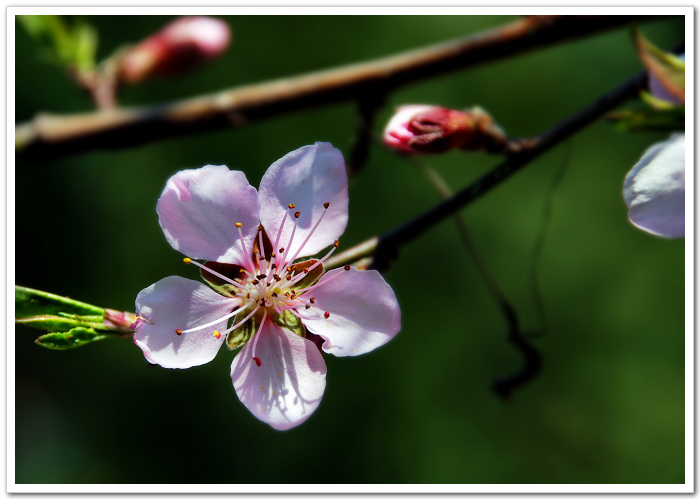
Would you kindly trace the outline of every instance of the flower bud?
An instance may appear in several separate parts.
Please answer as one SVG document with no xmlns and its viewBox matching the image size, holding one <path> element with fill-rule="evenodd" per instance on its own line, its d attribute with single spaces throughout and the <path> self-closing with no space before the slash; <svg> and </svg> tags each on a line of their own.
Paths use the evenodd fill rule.
<svg viewBox="0 0 700 499">
<path fill-rule="evenodd" d="M 396 113 L 389 122 L 384 133 L 384 142 L 389 147 L 406 154 L 439 153 L 458 148 L 471 151 L 484 150 L 490 152 L 500 152 L 506 144 L 506 138 L 503 132 L 486 112 L 478 107 L 465 111 L 453 110 L 437 106 L 423 105 L 408 105 L 397 108 Z"/>
<path fill-rule="evenodd" d="M 231 38 L 231 33 L 227 24 L 220 20 L 207 17 L 183 17 L 171 23 L 161 30 L 128 50 L 121 63 L 120 72 L 121 81 L 132 84 L 140 82 L 156 75 L 173 75 L 185 72 L 205 62 L 217 57 L 228 48 Z"/>
</svg>

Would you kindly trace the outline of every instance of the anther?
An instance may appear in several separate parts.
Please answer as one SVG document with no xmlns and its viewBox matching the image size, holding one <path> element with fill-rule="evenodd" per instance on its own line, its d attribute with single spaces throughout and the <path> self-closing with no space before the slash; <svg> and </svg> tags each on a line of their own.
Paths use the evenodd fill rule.
<svg viewBox="0 0 700 499">
<path fill-rule="evenodd" d="M 288 274 L 286 277 L 287 280 L 291 280 L 292 276 L 291 274 Z"/>
<path fill-rule="evenodd" d="M 218 331 L 214 331 L 213 336 L 218 339 L 221 337 L 221 333 Z"/>
<path fill-rule="evenodd" d="M 257 366 L 260 367 L 262 363 L 260 358 L 258 357 L 253 357 L 253 359 Z"/>
<path fill-rule="evenodd" d="M 189 265 L 191 263 L 191 259 L 187 257 L 188 258 L 184 258 L 183 261 L 184 263 Z"/>
<path fill-rule="evenodd" d="M 288 207 L 289 209 L 293 209 L 295 208 L 295 204 L 289 204 Z"/>
<path fill-rule="evenodd" d="M 306 304 L 305 307 L 307 309 L 308 309 L 312 306 L 310 304 Z"/>
<path fill-rule="evenodd" d="M 349 271 L 351 267 L 350 265 L 345 265 L 344 268 L 344 270 Z"/>
<path fill-rule="evenodd" d="M 273 277 L 278 283 L 281 279 L 279 275 L 278 274 L 274 274 Z"/>
<path fill-rule="evenodd" d="M 294 217 L 298 219 L 300 215 L 300 211 L 298 211 L 294 213 Z"/>
<path fill-rule="evenodd" d="M 243 225 L 239 222 L 238 222 L 234 225 L 238 228 L 241 228 L 242 226 Z"/>
<path fill-rule="evenodd" d="M 276 292 L 275 294 L 274 292 L 270 295 L 273 297 L 277 297 L 278 296 Z"/>
<path fill-rule="evenodd" d="M 324 204 L 324 208 L 327 209 L 328 209 L 330 204 L 329 202 L 325 202 Z"/>
<path fill-rule="evenodd" d="M 182 334 L 182 331 L 180 329 L 176 329 L 175 331 L 178 336 Z"/>
<path fill-rule="evenodd" d="M 303 272 L 306 274 L 308 274 L 309 270 L 308 267 L 307 267 L 303 269 Z"/>
<path fill-rule="evenodd" d="M 246 296 L 247 299 L 250 299 L 251 296 L 250 293 L 247 293 Z"/>
<path fill-rule="evenodd" d="M 327 310 L 324 314 L 324 318 L 328 319 L 330 316 L 330 314 Z"/>
<path fill-rule="evenodd" d="M 285 248 L 280 248 L 279 251 L 280 254 L 284 252 L 285 250 Z"/>
<path fill-rule="evenodd" d="M 310 303 L 315 303 L 315 298 L 313 297 L 310 298 Z"/>
<path fill-rule="evenodd" d="M 268 276 L 265 274 L 261 274 L 257 276 L 256 275 L 256 279 L 258 279 L 262 280 L 266 278 Z"/>
<path fill-rule="evenodd" d="M 335 248 L 338 248 L 339 246 L 339 241 L 337 240 L 335 240 L 333 244 L 334 244 Z"/>
<path fill-rule="evenodd" d="M 259 281 L 258 280 L 254 280 L 253 279 L 252 284 L 255 285 L 259 284 Z"/>
</svg>

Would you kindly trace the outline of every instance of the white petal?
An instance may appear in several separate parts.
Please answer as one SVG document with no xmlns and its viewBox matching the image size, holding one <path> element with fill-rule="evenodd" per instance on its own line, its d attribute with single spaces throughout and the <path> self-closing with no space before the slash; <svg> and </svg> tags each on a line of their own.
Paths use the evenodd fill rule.
<svg viewBox="0 0 700 499">
<path fill-rule="evenodd" d="M 148 361 L 169 368 L 187 368 L 209 362 L 214 358 L 225 339 L 223 335 L 219 338 L 212 336 L 215 329 L 226 329 L 226 320 L 200 331 L 177 335 L 176 329 L 184 330 L 208 323 L 224 316 L 238 306 L 239 300 L 219 295 L 204 284 L 177 276 L 170 276 L 159 281 L 140 292 L 136 300 L 136 310 L 138 315 L 146 320 L 138 323 L 134 341 L 143 351 Z"/>
<path fill-rule="evenodd" d="M 653 234 L 666 237 L 684 237 L 685 233 L 685 134 L 675 134 L 668 140 L 650 147 L 626 177 L 624 185 L 624 198 L 629 208 L 629 220 L 638 227 Z"/>
<path fill-rule="evenodd" d="M 326 383 L 326 366 L 321 354 L 314 343 L 276 325 L 268 320 L 256 335 L 260 336 L 255 344 L 255 337 L 244 346 L 233 361 L 231 369 L 231 376 L 235 390 L 241 401 L 251 412 L 254 416 L 278 430 L 285 430 L 297 426 L 309 418 L 321 402 Z M 253 353 L 261 362 L 260 367 L 253 360 Z"/>
</svg>

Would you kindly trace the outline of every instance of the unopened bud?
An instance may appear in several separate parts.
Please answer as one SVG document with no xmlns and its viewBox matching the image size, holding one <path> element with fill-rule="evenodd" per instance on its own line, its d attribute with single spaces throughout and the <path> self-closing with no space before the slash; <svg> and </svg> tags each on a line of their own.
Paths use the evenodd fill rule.
<svg viewBox="0 0 700 499">
<path fill-rule="evenodd" d="M 477 107 L 466 111 L 462 111 L 427 105 L 409 105 L 399 107 L 384 131 L 384 141 L 387 146 L 407 154 L 439 153 L 458 148 L 471 151 L 484 150 L 488 152 L 501 152 L 506 144 L 505 134 L 493 121 L 489 114 Z"/>
<path fill-rule="evenodd" d="M 202 16 L 198 17 L 183 17 L 171 23 L 158 32 L 128 50 L 121 63 L 120 74 L 121 80 L 127 83 L 137 83 L 156 75 L 172 75 L 185 72 L 205 62 L 217 57 L 228 48 L 231 38 L 231 33 L 227 24 L 217 19 Z"/>
<path fill-rule="evenodd" d="M 133 313 L 120 311 L 109 309 L 105 309 L 105 312 L 103 320 L 103 324 L 109 329 L 118 331 L 127 332 L 135 330 L 139 318 Z"/>
</svg>

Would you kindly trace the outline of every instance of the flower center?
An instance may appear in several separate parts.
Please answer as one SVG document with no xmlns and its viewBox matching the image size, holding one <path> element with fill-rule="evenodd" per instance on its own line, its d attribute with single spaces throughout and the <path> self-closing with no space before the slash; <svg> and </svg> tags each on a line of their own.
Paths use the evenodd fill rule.
<svg viewBox="0 0 700 499">
<path fill-rule="evenodd" d="M 312 292 L 331 280 L 327 278 L 322 283 L 317 282 L 323 273 L 323 262 L 328 259 L 339 245 L 337 239 L 328 253 L 319 260 L 309 260 L 293 263 L 322 221 L 330 204 L 326 201 L 322 214 L 291 257 L 286 249 L 294 246 L 300 212 L 295 210 L 295 205 L 290 203 L 276 235 L 274 245 L 269 239 L 262 225 L 259 226 L 253 246 L 249 251 L 244 241 L 241 223 L 236 223 L 241 244 L 247 259 L 245 266 L 240 267 L 239 278 L 229 277 L 207 265 L 185 258 L 185 264 L 193 264 L 228 284 L 232 298 L 238 302 L 231 312 L 210 322 L 184 330 L 176 329 L 175 333 L 179 335 L 216 327 L 213 334 L 217 339 L 227 334 L 231 348 L 241 346 L 253 337 L 253 359 L 259 367 L 262 361 L 255 355 L 257 342 L 264 324 L 268 320 L 303 336 L 304 332 L 297 309 L 314 307 L 315 299 Z M 282 241 L 283 230 L 290 217 L 294 224 L 288 241 Z M 248 334 L 238 334 L 239 328 L 248 330 Z M 326 319 L 331 315 L 325 311 Z"/>
</svg>

